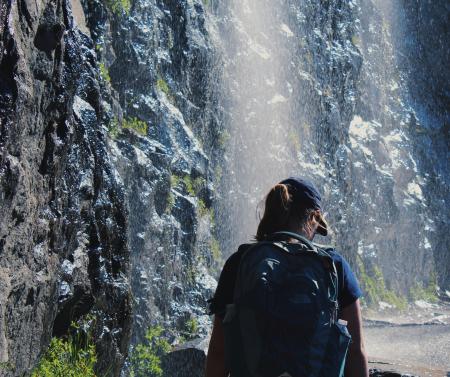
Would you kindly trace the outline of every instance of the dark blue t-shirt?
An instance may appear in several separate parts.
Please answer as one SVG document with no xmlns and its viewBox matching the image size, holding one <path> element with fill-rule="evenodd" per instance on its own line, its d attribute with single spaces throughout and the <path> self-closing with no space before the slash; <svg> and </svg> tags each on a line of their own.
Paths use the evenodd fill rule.
<svg viewBox="0 0 450 377">
<path fill-rule="evenodd" d="M 250 245 L 244 244 L 239 247 L 238 251 L 231 255 L 226 262 L 222 270 L 214 297 L 208 301 L 209 303 L 210 314 L 216 314 L 223 317 L 226 309 L 226 305 L 233 303 L 234 288 L 240 262 L 243 255 Z M 362 292 L 360 288 L 357 280 L 349 264 L 340 254 L 335 251 L 327 250 L 331 255 L 335 263 L 338 274 L 338 282 L 339 290 L 338 297 L 339 307 L 342 309 L 356 301 L 358 298 L 362 296 Z"/>
</svg>

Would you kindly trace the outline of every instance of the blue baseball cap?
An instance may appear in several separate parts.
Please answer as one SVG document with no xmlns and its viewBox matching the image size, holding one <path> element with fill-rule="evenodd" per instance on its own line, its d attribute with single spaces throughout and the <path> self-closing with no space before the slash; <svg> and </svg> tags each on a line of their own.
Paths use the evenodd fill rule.
<svg viewBox="0 0 450 377">
<path fill-rule="evenodd" d="M 313 183 L 303 178 L 297 177 L 291 177 L 280 182 L 280 184 L 285 184 L 289 185 L 291 189 L 289 191 L 293 198 L 293 202 L 297 205 L 306 208 L 318 209 L 322 212 L 321 196 L 319 192 Z M 319 226 L 316 232 L 324 236 L 328 235 L 328 225 L 322 216 L 320 216 L 319 221 Z"/>
</svg>

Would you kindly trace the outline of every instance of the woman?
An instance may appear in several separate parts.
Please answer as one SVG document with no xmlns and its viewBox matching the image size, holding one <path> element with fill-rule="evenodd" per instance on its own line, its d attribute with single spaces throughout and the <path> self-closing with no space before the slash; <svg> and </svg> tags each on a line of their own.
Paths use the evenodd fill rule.
<svg viewBox="0 0 450 377">
<path fill-rule="evenodd" d="M 314 185 L 305 179 L 297 178 L 289 178 L 277 184 L 271 189 L 266 198 L 264 213 L 257 230 L 256 241 L 265 241 L 273 232 L 284 231 L 295 232 L 312 241 L 316 233 L 326 236 L 328 232 L 327 225 L 322 214 L 321 197 Z M 347 357 L 345 373 L 345 377 L 369 377 L 368 366 L 363 342 L 361 316 L 359 299 L 362 294 L 357 281 L 348 263 L 342 256 L 335 252 L 331 252 L 338 274 L 338 284 L 340 288 L 338 293 L 339 313 L 339 318 L 346 321 L 352 340 Z M 213 329 L 208 352 L 206 370 L 206 377 L 225 377 L 229 375 L 224 362 L 224 332 L 222 322 L 225 311 L 226 305 L 232 303 L 235 282 L 241 257 L 250 245 L 241 245 L 236 253 L 230 256 L 223 268 L 215 295 L 210 301 L 210 309 L 214 317 Z M 288 242 L 299 242 L 293 239 L 288 239 Z"/>
</svg>

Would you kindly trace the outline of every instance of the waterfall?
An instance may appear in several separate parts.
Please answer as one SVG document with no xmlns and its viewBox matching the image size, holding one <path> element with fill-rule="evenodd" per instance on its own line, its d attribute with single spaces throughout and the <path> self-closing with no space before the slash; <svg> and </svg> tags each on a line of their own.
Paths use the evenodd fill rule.
<svg viewBox="0 0 450 377">
<path fill-rule="evenodd" d="M 260 206 L 265 195 L 272 186 L 282 179 L 299 172 L 296 153 L 299 151 L 301 143 L 297 129 L 302 122 L 292 110 L 294 103 L 293 96 L 299 92 L 300 86 L 294 87 L 291 74 L 292 54 L 298 41 L 289 25 L 288 3 L 281 1 L 266 1 L 247 0 L 243 1 L 230 1 L 224 9 L 227 14 L 222 25 L 222 38 L 226 59 L 224 70 L 224 94 L 222 99 L 226 108 L 229 133 L 228 149 L 225 158 L 226 180 L 225 205 L 226 211 L 233 221 L 229 231 L 233 245 L 251 240 L 256 233 Z"/>
<path fill-rule="evenodd" d="M 221 104 L 225 110 L 224 121 L 228 130 L 221 195 L 218 206 L 223 217 L 220 232 L 224 254 L 232 253 L 239 243 L 248 241 L 256 233 L 258 205 L 271 186 L 282 178 L 291 175 L 306 176 L 316 183 L 323 195 L 324 207 L 331 224 L 332 236 L 318 241 L 335 244 L 358 272 L 363 286 L 379 279 L 379 292 L 371 293 L 368 300 L 375 304 L 382 301 L 393 307 L 400 305 L 395 295 L 409 297 L 413 283 L 423 287 L 436 285 L 433 250 L 436 246 L 434 232 L 436 219 L 430 212 L 427 195 L 431 173 L 427 171 L 414 145 L 423 142 L 415 130 L 427 127 L 428 119 L 415 110 L 408 84 L 408 68 L 399 64 L 399 44 L 402 37 L 398 25 L 404 12 L 401 5 L 380 1 L 330 1 L 323 4 L 308 0 L 294 1 L 226 1 L 217 7 L 223 59 L 223 92 Z"/>
</svg>

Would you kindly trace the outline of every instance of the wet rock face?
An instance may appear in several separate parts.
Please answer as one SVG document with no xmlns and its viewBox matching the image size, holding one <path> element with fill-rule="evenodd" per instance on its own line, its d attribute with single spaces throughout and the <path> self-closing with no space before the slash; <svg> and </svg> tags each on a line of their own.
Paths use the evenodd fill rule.
<svg viewBox="0 0 450 377">
<path fill-rule="evenodd" d="M 419 281 L 426 285 L 433 284 L 432 277 L 437 269 L 441 287 L 449 286 L 442 267 L 446 260 L 438 250 L 447 245 L 446 236 L 437 236 L 436 227 L 442 220 L 443 211 L 433 207 L 433 197 L 437 192 L 446 193 L 447 189 L 441 184 L 430 194 L 439 178 L 447 175 L 442 168 L 432 168 L 431 159 L 440 167 L 444 148 L 436 143 L 430 148 L 430 138 L 422 134 L 422 130 L 436 127 L 440 122 L 423 114 L 417 99 L 411 97 L 407 80 L 414 80 L 410 67 L 398 64 L 399 39 L 405 44 L 395 28 L 410 10 L 406 4 L 389 9 L 383 1 L 361 1 L 348 3 L 332 2 L 327 6 L 318 3 L 297 9 L 303 16 L 296 32 L 306 34 L 306 41 L 297 62 L 313 78 L 305 83 L 304 79 L 299 80 L 297 87 L 309 94 L 302 99 L 301 106 L 311 124 L 316 124 L 311 142 L 303 147 L 307 152 L 301 153 L 301 160 L 315 164 L 317 168 L 307 170 L 322 188 L 325 203 L 334 232 L 336 244 L 360 272 L 362 263 L 369 275 L 377 268 L 381 270 L 388 287 L 407 296 L 411 287 Z M 425 148 L 435 150 L 427 165 L 422 163 Z M 301 56 L 312 52 L 314 65 L 306 64 Z M 437 89 L 430 97 L 441 97 Z M 426 63 L 419 69 L 426 72 Z M 446 133 L 441 128 L 440 136 Z"/>
<path fill-rule="evenodd" d="M 147 327 L 156 323 L 164 324 L 165 328 L 174 330 L 174 337 L 185 331 L 186 322 L 194 317 L 200 332 L 206 332 L 209 327 L 209 319 L 206 313 L 206 298 L 213 294 L 215 283 L 207 270 L 212 264 L 210 247 L 214 240 L 213 232 L 212 187 L 213 180 L 212 165 L 217 158 L 217 133 L 219 128 L 213 111 L 214 87 L 210 82 L 216 68 L 213 64 L 214 50 L 210 40 L 204 5 L 201 1 L 142 1 L 136 0 L 127 16 L 124 12 L 113 12 L 101 2 L 83 2 L 85 17 L 95 44 L 98 59 L 108 70 L 111 81 L 102 84 L 103 98 L 111 126 L 117 123 L 118 133 L 110 132 L 108 142 L 109 152 L 125 190 L 125 201 L 129 214 L 128 236 L 131 254 L 131 281 L 134 300 L 133 343 L 142 341 Z M 146 129 L 139 132 L 130 125 L 136 120 L 145 123 Z"/>
<path fill-rule="evenodd" d="M 127 352 L 131 320 L 130 289 L 127 277 L 129 268 L 129 252 L 126 241 L 127 216 L 123 201 L 124 194 L 108 156 L 101 121 L 100 94 L 92 42 L 74 27 L 69 1 L 39 1 L 35 2 L 2 2 L 2 16 L 0 114 L 1 155 L 0 170 L 1 193 L 0 262 L 0 361 L 9 367 L 2 370 L 3 375 L 21 375 L 32 368 L 52 336 L 64 335 L 71 323 L 90 313 L 95 319 L 94 331 L 99 359 L 98 370 L 100 374 L 108 370 L 116 376 Z"/>
<path fill-rule="evenodd" d="M 447 46 L 447 42 L 450 37 L 450 29 L 447 22 L 450 12 L 450 3 L 443 1 L 423 2 L 415 1 L 411 2 L 403 1 L 396 5 L 403 9 L 401 20 L 395 25 L 398 37 L 394 42 L 396 47 L 400 52 L 398 62 L 408 70 L 407 85 L 419 120 L 413 129 L 414 141 L 414 151 L 418 157 L 418 163 L 421 169 L 429 174 L 425 187 L 424 194 L 434 218 L 436 231 L 433 238 L 433 251 L 436 262 L 436 268 L 440 286 L 445 289 L 450 289 L 450 255 L 447 250 L 450 242 L 450 234 L 442 230 L 447 228 L 450 221 L 447 207 L 450 200 L 450 188 L 448 183 L 450 179 L 449 159 L 444 157 L 448 152 L 450 145 L 449 113 L 450 97 L 448 90 L 450 79 L 450 73 L 448 69 L 442 69 L 449 60 L 450 51 Z"/>
<path fill-rule="evenodd" d="M 134 296 L 134 341 L 141 340 L 147 327 L 154 322 L 164 323 L 177 336 L 186 331 L 186 322 L 197 316 L 195 327 L 205 333 L 209 325 L 204 299 L 212 295 L 215 284 L 206 267 L 212 266 L 210 247 L 213 243 L 212 178 L 211 161 L 217 158 L 215 116 L 209 103 L 214 100 L 208 83 L 215 70 L 212 66 L 213 49 L 209 42 L 203 4 L 199 1 L 185 3 L 134 1 L 132 9 L 121 9 L 108 1 L 69 1 L 2 4 L 1 117 L 1 182 L 2 192 L 0 318 L 0 361 L 11 367 L 10 374 L 15 375 L 31 369 L 52 337 L 65 334 L 71 322 L 89 314 L 95 316 L 99 374 L 107 371 L 117 375 L 127 353 L 131 334 L 130 285 Z M 126 279 L 131 272 L 131 285 Z"/>
</svg>

